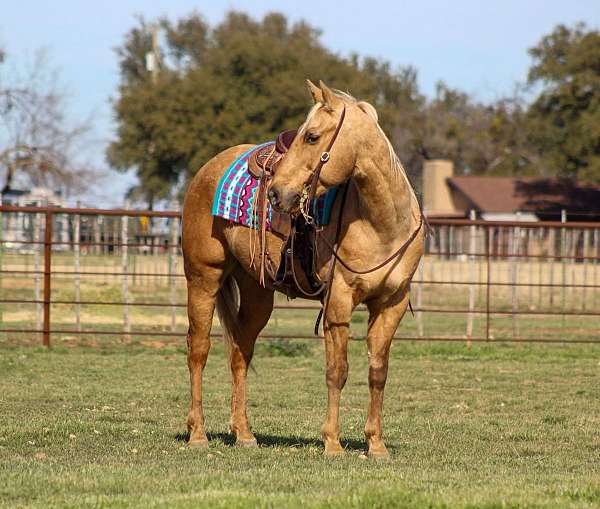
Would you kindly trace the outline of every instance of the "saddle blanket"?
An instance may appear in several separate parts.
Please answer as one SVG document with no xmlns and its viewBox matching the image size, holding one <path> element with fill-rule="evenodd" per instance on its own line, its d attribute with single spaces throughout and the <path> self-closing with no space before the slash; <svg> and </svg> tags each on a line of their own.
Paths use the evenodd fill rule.
<svg viewBox="0 0 600 509">
<path fill-rule="evenodd" d="M 248 170 L 248 162 L 253 152 L 266 146 L 272 145 L 276 142 L 268 142 L 252 148 L 243 154 L 230 165 L 220 180 L 213 200 L 212 215 L 252 228 L 258 228 L 254 210 L 259 183 L 259 179 L 255 178 Z M 312 214 L 317 224 L 323 226 L 329 223 L 332 208 L 337 192 L 337 188 L 332 188 L 320 197 L 312 201 L 311 206 Z M 267 229 L 271 228 L 272 209 L 271 204 L 267 202 Z"/>
</svg>

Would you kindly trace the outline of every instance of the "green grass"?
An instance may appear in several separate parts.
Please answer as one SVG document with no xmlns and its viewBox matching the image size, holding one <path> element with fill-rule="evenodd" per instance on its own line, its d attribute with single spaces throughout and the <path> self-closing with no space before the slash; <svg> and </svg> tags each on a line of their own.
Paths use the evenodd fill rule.
<svg viewBox="0 0 600 509">
<path fill-rule="evenodd" d="M 251 421 L 261 447 L 253 450 L 236 449 L 227 431 L 230 386 L 222 344 L 214 344 L 205 375 L 205 409 L 211 445 L 209 452 L 185 448 L 185 419 L 188 403 L 188 379 L 183 346 L 152 348 L 138 346 L 40 349 L 3 346 L 0 350 L 0 507 L 278 507 L 539 508 L 591 508 L 600 506 L 600 349 L 594 346 L 476 345 L 469 351 L 461 344 L 394 344 L 385 402 L 385 437 L 392 456 L 389 461 L 362 460 L 364 424 L 368 392 L 366 348 L 363 342 L 350 343 L 350 375 L 342 400 L 342 431 L 347 453 L 343 458 L 324 458 L 319 433 L 326 401 L 322 346 L 318 341 L 296 345 L 258 343 L 254 366 L 257 372 L 249 374 Z"/>
</svg>

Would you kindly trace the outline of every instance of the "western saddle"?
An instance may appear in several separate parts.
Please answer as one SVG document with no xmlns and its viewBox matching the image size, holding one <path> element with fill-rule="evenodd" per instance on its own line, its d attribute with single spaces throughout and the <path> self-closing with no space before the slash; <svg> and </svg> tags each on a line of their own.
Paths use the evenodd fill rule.
<svg viewBox="0 0 600 509">
<path fill-rule="evenodd" d="M 265 285 L 265 272 L 269 273 L 276 288 L 287 294 L 288 298 L 302 297 L 319 298 L 323 306 L 315 325 L 315 334 L 318 334 L 319 321 L 326 312 L 330 296 L 329 285 L 333 278 L 336 260 L 347 270 L 355 274 L 369 274 L 384 267 L 402 255 L 420 231 L 425 220 L 421 211 L 418 225 L 404 243 L 386 259 L 373 267 L 363 270 L 352 269 L 338 254 L 338 244 L 340 239 L 343 213 L 348 190 L 348 182 L 342 185 L 341 200 L 335 228 L 335 239 L 332 244 L 323 236 L 323 241 L 330 250 L 329 266 L 324 280 L 320 279 L 317 273 L 317 237 L 320 230 L 316 228 L 313 220 L 303 212 L 293 216 L 271 209 L 271 230 L 283 236 L 283 244 L 279 264 L 276 268 L 268 253 L 266 238 L 268 215 L 267 193 L 270 180 L 276 172 L 278 164 L 288 151 L 297 134 L 297 130 L 289 130 L 279 134 L 276 141 L 262 146 L 252 154 L 248 166 L 249 172 L 260 181 L 257 196 L 258 227 L 259 232 L 258 245 L 260 256 L 260 283 Z M 314 169 L 308 182 L 307 204 L 313 199 L 321 170 L 330 158 L 330 152 L 339 133 L 345 117 L 345 107 L 336 129 L 326 149 L 322 154 Z M 298 278 L 300 274 L 305 277 Z"/>
<path fill-rule="evenodd" d="M 275 142 L 269 143 L 253 153 L 250 158 L 248 165 L 249 172 L 257 179 L 262 179 L 266 175 L 272 177 L 276 170 L 277 165 L 290 148 L 297 134 L 297 129 L 282 131 L 277 137 Z"/>
<path fill-rule="evenodd" d="M 301 216 L 292 218 L 289 214 L 279 212 L 272 207 L 270 219 L 271 231 L 281 236 L 283 243 L 279 265 L 275 267 L 268 251 L 266 239 L 267 217 L 267 194 L 270 181 L 275 174 L 280 162 L 288 151 L 298 133 L 297 129 L 282 131 L 277 137 L 275 142 L 268 143 L 252 153 L 248 163 L 248 170 L 259 182 L 257 203 L 258 207 L 258 243 L 260 262 L 260 281 L 264 286 L 266 273 L 272 278 L 274 286 L 291 298 L 310 295 L 319 296 L 324 288 L 316 273 L 315 244 L 314 232 Z"/>
</svg>

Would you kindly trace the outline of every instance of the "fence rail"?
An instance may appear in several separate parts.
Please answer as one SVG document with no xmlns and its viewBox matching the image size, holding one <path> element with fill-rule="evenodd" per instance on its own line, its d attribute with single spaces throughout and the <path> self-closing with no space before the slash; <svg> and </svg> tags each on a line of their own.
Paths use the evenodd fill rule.
<svg viewBox="0 0 600 509">
<path fill-rule="evenodd" d="M 101 209 L 17 207 L 0 205 L 0 339 L 40 336 L 42 344 L 49 347 L 51 339 L 118 336 L 128 339 L 139 337 L 175 337 L 185 334 L 185 286 L 178 235 L 181 217 L 179 211 L 148 211 L 121 209 Z M 397 338 L 405 340 L 558 342 L 600 343 L 600 282 L 600 222 L 519 222 L 429 219 L 433 233 L 426 241 L 426 253 L 412 282 L 412 298 L 415 317 L 406 328 L 401 326 Z M 260 336 L 264 338 L 308 338 L 309 323 L 320 306 L 306 301 L 287 303 L 282 299 L 275 304 L 274 323 Z M 359 307 L 354 326 L 356 339 L 366 334 L 365 307 Z M 121 317 L 106 309 L 121 308 Z M 217 325 L 212 335 L 221 335 Z"/>
</svg>

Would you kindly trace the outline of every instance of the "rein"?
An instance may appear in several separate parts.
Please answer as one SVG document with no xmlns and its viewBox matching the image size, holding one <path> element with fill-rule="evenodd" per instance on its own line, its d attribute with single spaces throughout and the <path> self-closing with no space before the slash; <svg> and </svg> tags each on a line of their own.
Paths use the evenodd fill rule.
<svg viewBox="0 0 600 509">
<path fill-rule="evenodd" d="M 363 270 L 356 270 L 349 266 L 341 257 L 338 253 L 338 237 L 339 233 L 336 233 L 336 239 L 333 245 L 324 237 L 322 239 L 325 244 L 329 247 L 332 252 L 333 257 L 347 270 L 355 274 L 364 275 L 374 272 L 384 267 L 402 254 L 416 237 L 422 227 L 424 221 L 422 212 L 421 212 L 418 226 L 411 234 L 407 240 L 392 254 L 386 259 L 377 265 L 369 269 Z M 348 184 L 346 182 L 345 186 L 342 204 L 338 218 L 338 225 L 341 225 L 343 207 L 347 191 Z M 337 232 L 342 228 L 338 228 Z"/>
<path fill-rule="evenodd" d="M 326 289 L 325 299 L 315 323 L 314 334 L 318 335 L 319 324 L 322 318 L 326 313 L 329 304 L 331 283 L 333 277 L 336 260 L 347 270 L 355 274 L 363 275 L 372 273 L 384 267 L 402 255 L 416 237 L 423 226 L 424 217 L 420 208 L 420 219 L 417 227 L 400 247 L 386 259 L 370 269 L 362 270 L 356 270 L 349 266 L 338 253 L 344 208 L 348 191 L 349 183 L 347 180 L 344 186 L 336 227 L 335 241 L 333 245 L 324 237 L 322 237 L 323 242 L 328 246 L 332 254 L 327 280 L 323 284 Z M 409 304 L 412 312 L 412 307 L 409 300 Z"/>
<path fill-rule="evenodd" d="M 345 105 L 333 135 L 326 148 L 322 153 L 317 164 L 311 173 L 304 186 L 300 202 L 300 211 L 308 226 L 315 229 L 314 220 L 310 213 L 310 205 L 315 194 L 322 168 L 330 159 L 330 153 L 342 127 L 346 113 Z M 290 236 L 291 240 L 289 250 L 286 250 L 286 255 L 289 259 L 291 275 L 298 290 L 306 297 L 316 297 L 324 291 L 325 289 L 328 295 L 328 286 L 333 274 L 335 259 L 331 260 L 326 281 L 322 282 L 316 290 L 312 291 L 307 291 L 303 289 L 298 280 L 295 269 L 294 258 L 294 241 L 296 229 L 295 219 L 294 217 Z M 339 235 L 339 230 L 336 235 L 336 240 Z"/>
<path fill-rule="evenodd" d="M 314 297 L 325 292 L 322 302 L 322 306 L 315 324 L 314 333 L 318 336 L 318 330 L 321 319 L 325 315 L 329 305 L 331 285 L 337 260 L 346 270 L 355 274 L 363 275 L 372 273 L 384 267 L 402 255 L 418 234 L 423 225 L 424 219 L 422 211 L 420 210 L 419 224 L 406 241 L 393 253 L 383 261 L 371 268 L 364 270 L 356 270 L 349 266 L 338 253 L 344 212 L 349 185 L 349 181 L 346 181 L 343 186 L 342 197 L 336 225 L 334 244 L 330 243 L 325 237 L 321 237 L 326 246 L 331 250 L 332 256 L 329 267 L 327 277 L 315 291 L 305 291 L 301 286 L 295 273 L 294 260 L 294 239 L 296 227 L 294 218 L 292 227 L 290 247 L 286 250 L 286 254 L 289 258 L 292 277 L 298 290 L 306 297 Z M 346 110 L 345 105 L 333 135 L 326 149 L 321 155 L 319 161 L 312 172 L 303 189 L 300 204 L 300 213 L 304 218 L 308 226 L 312 228 L 315 234 L 314 246 L 319 232 L 310 213 L 310 205 L 315 195 L 322 168 L 330 159 L 330 153 L 342 127 L 345 118 Z"/>
<path fill-rule="evenodd" d="M 333 135 L 325 151 L 321 155 L 319 161 L 312 172 L 304 186 L 302 193 L 300 209 L 301 209 L 303 215 L 309 224 L 313 224 L 313 219 L 310 215 L 309 210 L 311 201 L 314 197 L 320 176 L 321 171 L 323 167 L 330 159 L 330 153 L 342 127 L 346 113 L 346 108 L 344 105 L 340 118 Z"/>
</svg>

